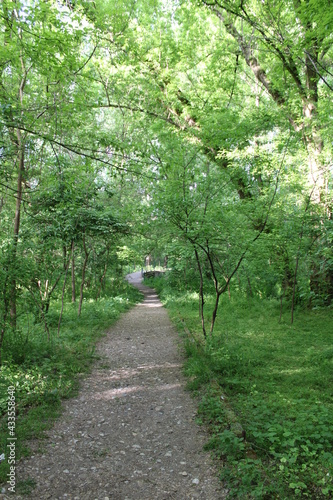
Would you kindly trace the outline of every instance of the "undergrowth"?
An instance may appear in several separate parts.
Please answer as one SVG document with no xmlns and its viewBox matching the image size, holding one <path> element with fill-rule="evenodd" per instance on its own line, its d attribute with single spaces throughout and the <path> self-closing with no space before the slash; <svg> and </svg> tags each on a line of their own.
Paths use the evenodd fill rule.
<svg viewBox="0 0 333 500">
<path fill-rule="evenodd" d="M 231 298 L 223 297 L 214 332 L 205 343 L 200 328 L 198 297 L 194 292 L 177 292 L 160 279 L 153 282 L 168 309 L 170 317 L 184 337 L 184 344 L 187 357 L 185 372 L 188 377 L 188 387 L 200 396 L 199 421 L 208 425 L 212 436 L 206 447 L 221 461 L 221 478 L 229 488 L 229 498 L 241 498 L 280 499 L 303 498 L 318 499 L 333 498 L 333 410 L 331 389 L 333 385 L 333 321 L 331 309 L 310 311 L 298 309 L 294 324 L 290 325 L 290 316 L 287 306 L 279 323 L 279 305 L 276 301 L 251 298 L 231 292 Z M 212 297 L 205 297 L 207 312 L 212 305 Z"/>
<path fill-rule="evenodd" d="M 67 303 L 66 302 L 59 337 L 57 331 L 60 303 L 54 300 L 48 313 L 48 323 L 51 335 L 49 341 L 42 326 L 33 322 L 30 317 L 22 317 L 16 331 L 7 334 L 3 348 L 3 362 L 0 372 L 0 455 L 5 454 L 5 459 L 0 464 L 0 482 L 7 482 L 9 466 L 6 456 L 8 451 L 9 435 L 7 412 L 8 408 L 8 387 L 14 387 L 16 419 L 15 431 L 16 443 L 15 455 L 16 460 L 30 454 L 28 439 L 43 438 L 43 431 L 51 427 L 53 420 L 59 416 L 61 399 L 73 396 L 78 388 L 79 375 L 88 371 L 96 358 L 95 351 L 95 343 L 104 333 L 107 328 L 119 318 L 120 314 L 139 300 L 141 296 L 139 292 L 125 283 L 119 283 L 112 297 L 105 297 L 98 300 L 84 300 L 81 316 L 77 316 L 77 304 Z"/>
</svg>

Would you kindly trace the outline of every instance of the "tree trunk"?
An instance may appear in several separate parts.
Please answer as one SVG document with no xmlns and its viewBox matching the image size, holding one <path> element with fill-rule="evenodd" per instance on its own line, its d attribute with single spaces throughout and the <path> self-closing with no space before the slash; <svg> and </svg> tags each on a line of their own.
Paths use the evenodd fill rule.
<svg viewBox="0 0 333 500">
<path fill-rule="evenodd" d="M 107 264 L 106 262 L 104 268 L 103 273 L 100 279 L 100 283 L 99 288 L 96 295 L 96 300 L 95 298 L 96 302 L 100 296 L 103 285 L 107 270 Z"/>
<path fill-rule="evenodd" d="M 250 279 L 248 275 L 247 277 L 248 287 L 248 293 L 249 297 L 253 297 L 253 292 Z"/>
<path fill-rule="evenodd" d="M 293 282 L 292 301 L 291 306 L 291 324 L 293 324 L 294 318 L 294 312 L 295 298 L 296 290 L 297 276 L 301 249 L 303 236 L 304 232 L 305 218 L 310 205 L 312 195 L 315 189 L 315 187 L 314 187 L 309 197 L 308 198 L 305 208 L 301 229 L 299 237 L 299 243 L 296 255 L 295 269 L 294 273 Z"/>
<path fill-rule="evenodd" d="M 107 270 L 108 259 L 109 253 L 109 248 L 107 248 L 107 251 L 106 260 L 103 273 L 101 278 L 100 279 L 100 283 L 98 291 L 96 297 L 96 302 L 100 296 L 103 285 L 105 278 Z"/>
<path fill-rule="evenodd" d="M 315 68 L 318 64 L 319 50 L 320 43 L 318 43 L 317 35 L 313 30 L 312 24 L 304 19 L 298 21 L 303 24 L 304 36 L 304 65 L 300 65 L 297 59 L 293 60 L 286 48 L 279 45 L 277 35 L 275 38 L 271 36 L 264 25 L 246 13 L 247 24 L 259 32 L 262 38 L 281 62 L 285 72 L 289 73 L 292 83 L 302 103 L 303 109 L 294 109 L 289 105 L 285 92 L 278 90 L 279 86 L 269 79 L 268 75 L 255 53 L 255 46 L 252 39 L 244 36 L 242 31 L 238 30 L 235 22 L 237 17 L 243 21 L 244 7 L 241 15 L 235 17 L 231 2 L 223 2 L 223 6 L 217 1 L 202 0 L 223 23 L 227 31 L 235 40 L 247 64 L 258 82 L 260 82 L 277 105 L 286 111 L 289 121 L 296 132 L 302 132 L 304 142 L 308 155 L 309 172 L 308 177 L 311 187 L 316 186 L 314 199 L 317 203 L 322 202 L 324 183 L 323 169 L 321 167 L 319 157 L 323 147 L 323 141 L 319 131 L 315 124 L 318 104 L 318 89 L 319 75 Z M 300 6 L 300 2 L 295 9 L 296 14 Z"/>
<path fill-rule="evenodd" d="M 281 323 L 283 308 L 283 301 L 284 293 L 282 293 L 280 297 L 280 310 L 279 323 Z"/>
<path fill-rule="evenodd" d="M 24 150 L 25 146 L 20 129 L 9 126 L 9 131 L 11 140 L 18 152 L 18 172 L 16 198 L 16 203 L 14 221 L 14 230 L 12 251 L 11 258 L 11 275 L 9 289 L 10 319 L 11 324 L 14 329 L 16 328 L 16 301 L 17 263 L 17 249 L 20 226 L 20 222 L 23 178 L 24 176 L 25 161 Z M 18 16 L 18 12 L 14 9 L 10 12 L 8 8 L 7 2 L 3 2 L 4 17 L 7 21 L 5 24 L 4 43 L 5 47 L 13 35 L 13 23 L 8 20 L 13 20 Z M 23 116 L 23 108 L 22 110 L 24 90 L 28 72 L 25 67 L 23 56 L 21 50 L 20 59 L 22 72 L 18 90 L 17 105 L 21 107 L 21 116 Z M 14 124 L 14 118 L 11 110 L 9 110 L 11 124 Z M 23 34 L 15 32 L 14 35 L 21 39 Z"/>
<path fill-rule="evenodd" d="M 292 296 L 291 311 L 291 324 L 293 324 L 294 320 L 294 312 L 295 300 L 296 288 L 297 280 L 297 276 L 299 261 L 299 253 L 296 257 L 296 261 L 295 268 L 293 284 Z"/>
<path fill-rule="evenodd" d="M 3 311 L 2 324 L 0 336 L 0 368 L 2 364 L 2 348 L 6 326 L 7 318 L 9 311 L 9 298 L 7 294 L 8 274 L 8 267 L 7 270 L 6 277 L 5 279 L 3 291 L 3 297 L 4 295 L 3 304 Z"/>
<path fill-rule="evenodd" d="M 66 245 L 63 245 L 63 267 L 64 271 L 66 271 L 67 265 L 67 250 Z"/>
<path fill-rule="evenodd" d="M 199 295 L 200 299 L 199 306 L 199 314 L 200 314 L 203 333 L 205 338 L 207 337 L 205 326 L 204 311 L 204 307 L 205 301 L 204 303 L 203 283 L 203 279 L 202 268 L 200 262 L 199 256 L 196 247 L 195 249 L 195 255 L 198 267 L 200 278 L 200 284 Z"/>
<path fill-rule="evenodd" d="M 50 334 L 44 310 L 44 300 L 41 288 L 41 283 L 39 282 L 41 281 L 37 282 L 37 287 L 40 293 L 40 299 L 41 297 L 40 303 L 35 297 L 35 295 L 32 288 L 29 290 L 31 295 L 33 299 L 40 311 L 40 318 L 44 323 L 45 330 L 47 334 L 47 338 L 49 342 L 50 340 Z M 48 293 L 46 289 L 45 294 Z"/>
<path fill-rule="evenodd" d="M 221 294 L 217 288 L 216 289 L 216 295 L 214 308 L 212 316 L 210 332 L 212 335 L 214 328 L 215 322 L 216 320 L 219 303 L 220 296 Z"/>
<path fill-rule="evenodd" d="M 60 328 L 64 305 L 64 299 L 66 282 L 68 271 L 70 263 L 70 258 L 69 258 L 67 263 L 65 272 L 65 276 L 62 293 L 62 303 L 61 310 L 58 323 L 58 327 L 57 334 L 59 338 Z"/>
<path fill-rule="evenodd" d="M 16 203 L 14 221 L 14 237 L 13 241 L 11 262 L 12 270 L 12 275 L 10 289 L 10 312 L 11 324 L 14 329 L 16 328 L 16 277 L 17 249 L 20 226 L 21 205 L 22 197 L 22 192 L 24 169 L 24 145 L 22 141 L 21 131 L 18 128 L 17 132 L 18 158 L 18 175 L 17 184 Z"/>
<path fill-rule="evenodd" d="M 74 244 L 74 240 L 72 240 L 71 249 L 71 263 L 72 261 L 71 270 L 71 275 L 72 293 L 72 303 L 75 303 L 76 299 L 75 284 L 75 263 Z"/>
<path fill-rule="evenodd" d="M 85 255 L 85 256 L 82 269 L 82 277 L 80 289 L 80 295 L 78 312 L 78 316 L 80 316 L 82 307 L 83 297 L 83 291 L 85 280 L 85 276 L 87 264 L 89 256 L 89 252 L 87 250 L 85 240 L 85 234 L 83 234 L 83 247 Z"/>
<path fill-rule="evenodd" d="M 61 275 L 62 274 L 59 274 L 54 284 L 50 289 L 49 284 L 49 280 L 46 280 L 45 285 L 45 289 L 44 294 L 41 287 L 41 281 L 37 281 L 37 286 L 39 290 L 41 301 L 41 307 L 42 311 L 45 311 L 46 316 L 49 310 L 49 309 L 51 297 L 60 279 Z M 65 266 L 65 270 L 66 272 L 66 268 Z"/>
</svg>

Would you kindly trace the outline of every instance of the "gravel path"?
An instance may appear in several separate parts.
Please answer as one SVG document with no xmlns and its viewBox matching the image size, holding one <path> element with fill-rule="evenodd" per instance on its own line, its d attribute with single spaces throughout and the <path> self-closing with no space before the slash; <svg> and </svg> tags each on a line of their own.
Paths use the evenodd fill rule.
<svg viewBox="0 0 333 500">
<path fill-rule="evenodd" d="M 89 376 L 82 381 L 79 395 L 75 398 L 64 402 L 64 413 L 49 433 L 43 455 L 36 455 L 17 464 L 17 479 L 21 481 L 29 478 L 35 480 L 36 486 L 32 494 L 33 499 L 122 500 L 169 499 L 222 499 L 226 496 L 208 453 L 202 452 L 202 447 L 207 438 L 203 430 L 195 423 L 196 405 L 184 388 L 184 380 L 181 372 L 182 358 L 177 347 L 178 338 L 154 290 L 142 285 L 139 273 L 129 275 L 129 280 L 143 292 L 145 300 L 123 316 L 100 343 L 97 350 L 101 358 Z M 24 498 L 17 495 L 11 495 L 7 498 Z"/>
</svg>

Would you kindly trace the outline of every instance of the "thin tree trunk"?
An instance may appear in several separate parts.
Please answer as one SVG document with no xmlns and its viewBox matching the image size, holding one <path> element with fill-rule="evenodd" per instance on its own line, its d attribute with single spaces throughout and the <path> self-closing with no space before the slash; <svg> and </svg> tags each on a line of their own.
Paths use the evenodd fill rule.
<svg viewBox="0 0 333 500">
<path fill-rule="evenodd" d="M 83 291 L 85 280 L 85 276 L 87 264 L 89 256 L 89 252 L 87 250 L 85 240 L 85 235 L 83 232 L 83 247 L 85 255 L 84 261 L 82 269 L 82 277 L 80 289 L 80 295 L 78 312 L 78 316 L 80 316 L 82 307 L 83 297 Z"/>
<path fill-rule="evenodd" d="M 204 307 L 205 301 L 204 303 L 203 283 L 203 279 L 202 268 L 200 262 L 198 253 L 196 247 L 195 250 L 195 255 L 198 267 L 200 278 L 200 284 L 199 295 L 200 299 L 199 306 L 199 313 L 201 317 L 201 321 L 203 333 L 205 338 L 207 337 L 205 326 L 204 311 Z"/>
<path fill-rule="evenodd" d="M 0 341 L 0 368 L 2 365 L 2 347 L 4 336 L 5 330 L 6 314 L 4 314 L 3 322 L 4 320 L 3 327 L 1 328 Z"/>
<path fill-rule="evenodd" d="M 60 279 L 60 274 L 57 278 L 55 283 L 51 289 L 50 292 L 49 291 L 45 300 L 45 314 L 47 314 L 49 310 L 51 296 L 53 292 L 56 287 L 56 286 Z"/>
<path fill-rule="evenodd" d="M 59 338 L 60 326 L 62 318 L 63 311 L 64 305 L 64 298 L 66 282 L 68 271 L 70 263 L 70 259 L 69 257 L 68 262 L 66 267 L 65 276 L 62 293 L 62 303 L 61 310 L 58 323 L 58 327 L 57 334 Z"/>
<path fill-rule="evenodd" d="M 16 308 L 16 279 L 17 249 L 20 226 L 21 207 L 24 172 L 25 168 L 25 145 L 19 127 L 16 131 L 16 138 L 14 130 L 11 135 L 13 143 L 16 145 L 18 153 L 18 175 L 17 182 L 16 203 L 14 221 L 14 236 L 12 252 L 12 260 L 11 262 L 13 271 L 10 287 L 10 310 L 11 324 L 14 329 L 16 328 L 16 317 L 17 313 Z M 22 71 L 22 79 L 21 79 L 18 91 L 18 101 L 22 109 L 24 90 L 27 78 L 28 71 L 26 70 L 22 54 L 21 52 L 20 58 Z M 17 12 L 13 10 L 13 15 L 17 16 Z M 14 122 L 12 115 L 10 120 Z M 23 109 L 21 111 L 21 117 L 23 114 Z M 5 12 L 9 10 L 5 7 Z M 21 34 L 19 34 L 19 38 L 21 38 Z"/>
<path fill-rule="evenodd" d="M 24 147 L 22 140 L 21 132 L 18 128 L 17 133 L 17 142 L 19 154 L 17 187 L 16 202 L 14 221 L 14 237 L 13 242 L 11 264 L 12 264 L 13 274 L 11 281 L 10 290 L 10 309 L 11 325 L 15 330 L 16 326 L 16 268 L 15 270 L 17 259 L 17 249 L 20 226 L 21 205 L 22 195 L 22 191 L 24 168 Z"/>
<path fill-rule="evenodd" d="M 72 261 L 71 270 L 71 275 L 72 293 L 72 303 L 75 303 L 76 299 L 75 282 L 75 255 L 74 250 L 75 246 L 74 244 L 74 240 L 72 240 L 71 249 L 71 257 Z"/>
<path fill-rule="evenodd" d="M 0 368 L 2 364 L 2 348 L 6 327 L 6 323 L 9 310 L 9 301 L 7 293 L 8 271 L 7 273 L 4 285 L 4 303 L 3 318 L 2 320 L 3 324 L 1 329 L 0 340 Z"/>
<path fill-rule="evenodd" d="M 43 308 L 43 302 L 40 307 L 41 316 L 44 323 L 45 330 L 47 334 L 47 338 L 49 342 L 50 340 L 50 334 L 49 329 L 47 323 L 46 317 Z"/>
<path fill-rule="evenodd" d="M 100 296 L 104 280 L 105 280 L 105 278 L 107 270 L 108 259 L 109 253 L 109 248 L 107 248 L 107 251 L 106 260 L 103 273 L 101 278 L 100 279 L 100 283 L 98 291 L 96 297 L 96 302 Z"/>
<path fill-rule="evenodd" d="M 247 276 L 248 285 L 249 289 L 249 296 L 252 297 L 253 297 L 253 293 L 251 284 L 249 276 Z"/>
<path fill-rule="evenodd" d="M 280 297 L 280 310 L 279 323 L 280 323 L 282 318 L 282 314 L 283 302 L 284 292 L 283 292 Z"/>
<path fill-rule="evenodd" d="M 39 290 L 40 294 L 41 301 L 42 307 L 41 305 L 43 312 L 45 309 L 45 314 L 47 314 L 49 309 L 51 297 L 60 279 L 61 275 L 62 274 L 59 274 L 53 286 L 49 290 L 49 280 L 46 280 L 45 284 L 45 288 L 44 295 L 41 288 L 41 282 L 39 281 L 37 282 L 37 286 Z"/>
<path fill-rule="evenodd" d="M 96 302 L 100 296 L 104 280 L 106 275 L 107 269 L 107 263 L 105 263 L 104 270 L 102 275 L 100 279 L 100 283 L 98 291 L 96 295 Z"/>
<path fill-rule="evenodd" d="M 67 249 L 65 245 L 63 247 L 63 267 L 64 271 L 66 271 L 67 265 Z"/>
<path fill-rule="evenodd" d="M 210 249 L 207 240 L 207 249 L 204 250 L 208 259 L 213 278 L 214 286 L 216 295 L 214 308 L 213 311 L 210 330 L 210 335 L 211 333 L 212 335 L 216 319 L 219 303 L 220 296 L 222 292 L 221 291 L 220 292 L 218 279 L 215 271 L 215 267 L 213 261 Z M 225 291 L 227 288 L 230 280 L 227 280 L 226 284 L 223 290 Z"/>
<path fill-rule="evenodd" d="M 295 296 L 296 290 L 297 276 L 299 260 L 299 251 L 298 253 L 296 259 L 295 270 L 294 274 L 293 287 L 292 299 L 291 310 L 291 324 L 293 324 L 294 318 L 294 314 Z M 299 249 L 300 251 L 300 247 L 302 239 L 302 233 L 300 236 L 300 242 Z"/>
<path fill-rule="evenodd" d="M 40 282 L 39 281 L 36 285 L 40 293 L 41 300 L 36 299 L 34 292 L 32 288 L 28 288 L 28 290 L 32 297 L 36 305 L 40 311 L 40 316 L 44 323 L 45 331 L 47 334 L 47 338 L 49 342 L 50 340 L 50 334 L 48 326 L 46 317 L 44 313 L 44 309 L 43 296 L 41 292 Z"/>
<path fill-rule="evenodd" d="M 49 329 L 47 323 L 46 317 L 43 310 L 41 308 L 41 312 L 42 318 L 44 322 L 45 332 L 46 330 L 48 342 L 50 341 L 50 334 Z"/>
<path fill-rule="evenodd" d="M 219 301 L 221 294 L 219 290 L 217 288 L 216 290 L 216 296 L 214 308 L 212 316 L 210 332 L 212 335 L 214 328 L 215 322 L 216 320 L 219 303 Z"/>
<path fill-rule="evenodd" d="M 304 231 L 305 217 L 307 212 L 309 208 L 311 199 L 316 187 L 316 184 L 315 184 L 307 201 L 306 205 L 302 222 L 301 230 L 299 238 L 299 243 L 296 256 L 295 268 L 293 282 L 292 304 L 291 305 L 291 324 L 293 324 L 294 318 L 294 312 L 295 298 L 296 290 L 297 276 L 299 261 L 300 253 Z"/>
</svg>

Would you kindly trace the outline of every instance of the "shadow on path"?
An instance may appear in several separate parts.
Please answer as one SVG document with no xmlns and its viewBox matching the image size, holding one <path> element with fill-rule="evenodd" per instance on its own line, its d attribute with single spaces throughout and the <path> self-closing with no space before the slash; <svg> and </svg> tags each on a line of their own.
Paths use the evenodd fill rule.
<svg viewBox="0 0 333 500">
<path fill-rule="evenodd" d="M 64 403 L 64 413 L 49 434 L 43 455 L 38 455 L 22 461 L 17 468 L 17 477 L 21 480 L 31 479 L 37 483 L 32 497 L 41 500 L 45 499 L 102 500 L 224 499 L 225 495 L 209 456 L 201 450 L 207 438 L 203 430 L 195 423 L 196 405 L 184 388 L 185 384 L 181 369 L 183 361 L 178 349 L 178 337 L 155 291 L 143 284 L 139 272 L 127 277 L 128 281 L 141 290 L 144 296 L 143 301 L 121 317 L 98 346 L 97 351 L 101 358 L 90 375 L 82 381 L 79 396 Z M 9 498 L 22 498 L 16 495 Z"/>
</svg>

